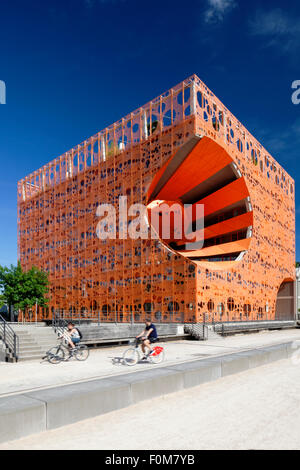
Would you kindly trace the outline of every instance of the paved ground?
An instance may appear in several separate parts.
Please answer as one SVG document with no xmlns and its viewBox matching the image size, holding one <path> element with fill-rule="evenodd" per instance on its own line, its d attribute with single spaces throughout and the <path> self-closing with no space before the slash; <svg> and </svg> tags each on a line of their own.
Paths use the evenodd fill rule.
<svg viewBox="0 0 300 470">
<path fill-rule="evenodd" d="M 22 362 L 14 364 L 0 363 L 0 397 L 10 394 L 45 387 L 61 385 L 78 381 L 99 378 L 158 366 L 147 363 L 139 364 L 133 368 L 126 366 L 112 364 L 112 357 L 121 357 L 127 346 L 117 347 L 103 348 L 98 350 L 92 349 L 89 359 L 85 362 L 81 363 L 75 360 L 55 365 L 40 361 Z M 164 365 L 168 365 L 188 360 L 196 360 L 222 354 L 274 344 L 296 340 L 300 341 L 300 329 L 295 329 L 242 335 L 224 338 L 215 338 L 205 342 L 191 341 L 182 341 L 165 343 L 166 353 L 166 358 Z"/>
<path fill-rule="evenodd" d="M 228 377 L 191 389 L 140 403 L 131 407 L 61 428 L 0 445 L 0 449 L 125 449 L 181 449 L 186 450 L 221 449 L 300 449 L 300 366 L 289 360 L 284 360 Z"/>
</svg>

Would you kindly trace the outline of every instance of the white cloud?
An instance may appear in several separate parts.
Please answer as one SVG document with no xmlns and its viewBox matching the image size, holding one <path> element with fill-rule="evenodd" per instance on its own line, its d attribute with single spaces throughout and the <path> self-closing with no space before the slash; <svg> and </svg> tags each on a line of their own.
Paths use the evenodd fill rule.
<svg viewBox="0 0 300 470">
<path fill-rule="evenodd" d="M 285 51 L 291 50 L 300 45 L 300 17 L 294 17 L 285 13 L 282 9 L 277 8 L 269 11 L 257 10 L 255 17 L 249 22 L 250 32 L 252 35 L 259 36 L 266 39 L 264 46 L 267 47 L 274 46 Z"/>
<path fill-rule="evenodd" d="M 225 15 L 235 8 L 237 4 L 235 0 L 207 0 L 207 4 L 208 3 L 204 18 L 206 23 L 213 23 L 222 22 L 224 19 Z"/>
</svg>

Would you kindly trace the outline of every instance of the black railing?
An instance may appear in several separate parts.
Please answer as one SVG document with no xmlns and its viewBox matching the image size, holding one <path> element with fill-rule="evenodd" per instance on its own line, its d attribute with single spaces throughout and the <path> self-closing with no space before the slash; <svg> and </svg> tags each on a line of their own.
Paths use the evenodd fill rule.
<svg viewBox="0 0 300 470">
<path fill-rule="evenodd" d="M 184 329 L 185 333 L 189 334 L 194 338 L 198 340 L 203 340 L 203 341 L 208 339 L 208 326 L 203 323 L 197 323 L 199 324 L 193 323 L 195 324 L 185 324 Z"/>
<path fill-rule="evenodd" d="M 242 321 L 214 322 L 213 327 L 214 331 L 224 336 L 230 333 L 246 332 L 264 330 L 272 330 L 288 328 L 294 328 L 297 323 L 293 320 L 280 321 L 276 320 L 259 320 L 255 321 Z"/>
<path fill-rule="evenodd" d="M 6 320 L 0 315 L 0 337 L 9 353 L 11 354 L 14 359 L 18 360 L 19 354 L 19 339 L 18 337 L 12 328 Z"/>
<path fill-rule="evenodd" d="M 88 312 L 84 313 L 72 312 L 54 312 L 52 318 L 52 326 L 56 328 L 64 326 L 70 321 L 77 324 L 98 323 L 98 325 L 105 323 L 144 323 L 146 318 L 150 318 L 157 323 L 184 323 L 184 313 L 178 311 L 154 312 L 102 312 Z"/>
</svg>

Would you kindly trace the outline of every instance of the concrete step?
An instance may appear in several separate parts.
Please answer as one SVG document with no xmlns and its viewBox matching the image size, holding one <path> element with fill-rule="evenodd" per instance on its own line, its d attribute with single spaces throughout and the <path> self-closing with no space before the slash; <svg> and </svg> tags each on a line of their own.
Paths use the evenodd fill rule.
<svg viewBox="0 0 300 470">
<path fill-rule="evenodd" d="M 31 334 L 31 333 L 26 336 L 24 336 L 24 338 L 29 337 L 39 339 L 52 338 L 56 337 L 56 335 L 46 334 L 41 335 L 35 334 Z"/>
<path fill-rule="evenodd" d="M 23 356 L 19 356 L 18 361 L 20 362 L 24 361 L 37 360 L 41 360 L 43 356 L 44 355 L 40 354 L 38 355 L 33 355 Z"/>
<path fill-rule="evenodd" d="M 19 349 L 25 348 L 29 348 L 31 347 L 36 348 L 34 347 L 39 347 L 39 345 L 35 342 L 32 342 L 28 343 L 20 343 L 19 345 Z"/>
<path fill-rule="evenodd" d="M 39 334 L 38 332 L 27 332 L 28 335 L 36 337 L 43 337 L 52 336 L 54 335 L 50 332 L 43 333 Z"/>
<path fill-rule="evenodd" d="M 19 351 L 19 355 L 23 355 L 21 356 L 28 355 L 30 353 L 35 354 L 39 354 L 43 353 L 43 350 L 40 348 L 29 348 L 27 349 L 21 350 Z"/>
<path fill-rule="evenodd" d="M 20 357 L 31 356 L 40 356 L 44 353 L 40 350 L 28 350 L 24 351 L 21 351 L 19 354 Z"/>
<path fill-rule="evenodd" d="M 51 340 L 37 341 L 35 341 L 35 343 L 41 345 L 41 346 L 48 345 L 54 345 L 58 343 L 55 338 Z"/>
<path fill-rule="evenodd" d="M 17 336 L 24 338 L 28 337 L 37 338 L 52 338 L 58 336 L 50 333 L 42 334 L 41 335 L 35 332 L 33 333 L 30 332 L 26 334 L 19 335 Z"/>
<path fill-rule="evenodd" d="M 222 338 L 220 334 L 218 334 L 215 330 L 214 332 L 214 327 L 212 326 L 208 326 L 208 339 L 220 339 Z"/>
<path fill-rule="evenodd" d="M 57 338 L 56 337 L 46 338 L 37 338 L 31 337 L 30 340 L 30 342 L 32 342 L 40 344 L 46 344 L 53 343 L 57 342 Z M 20 341 L 21 344 L 21 342 L 24 343 L 28 343 L 28 341 Z"/>
<path fill-rule="evenodd" d="M 57 342 L 58 338 L 56 337 L 52 337 L 48 338 L 48 337 L 43 338 L 39 338 L 31 337 L 31 341 L 33 342 L 40 343 L 38 344 L 43 343 L 53 343 Z"/>
<path fill-rule="evenodd" d="M 19 350 L 27 349 L 31 348 L 35 349 L 37 348 L 43 350 L 46 348 L 48 348 L 48 349 L 56 345 L 57 343 L 50 342 L 48 343 L 34 343 L 35 342 L 31 343 L 25 344 L 20 344 L 19 346 Z"/>
<path fill-rule="evenodd" d="M 33 342 L 32 338 L 28 337 L 29 338 L 20 338 L 19 336 L 19 344 L 22 344 L 20 343 L 25 344 L 31 343 Z"/>
<path fill-rule="evenodd" d="M 37 335 L 42 335 L 53 334 L 53 332 L 52 328 L 48 330 L 49 329 L 38 329 L 40 328 L 34 329 L 25 328 L 23 329 L 14 329 L 14 332 L 18 335 L 30 334 Z"/>
<path fill-rule="evenodd" d="M 19 342 L 26 343 L 30 341 L 33 342 L 52 342 L 57 340 L 57 337 L 54 336 L 48 337 L 49 336 L 41 337 L 28 336 L 23 338 L 19 337 Z"/>
<path fill-rule="evenodd" d="M 27 346 L 29 347 L 25 347 L 19 348 L 19 354 L 24 354 L 28 352 L 39 352 L 43 350 L 40 347 L 36 346 L 37 347 L 31 346 Z"/>
<path fill-rule="evenodd" d="M 51 342 L 46 342 L 42 343 L 32 342 L 33 343 L 21 344 L 20 343 L 20 348 L 23 347 L 38 347 L 44 349 L 45 347 L 54 346 L 59 343 Z"/>
</svg>

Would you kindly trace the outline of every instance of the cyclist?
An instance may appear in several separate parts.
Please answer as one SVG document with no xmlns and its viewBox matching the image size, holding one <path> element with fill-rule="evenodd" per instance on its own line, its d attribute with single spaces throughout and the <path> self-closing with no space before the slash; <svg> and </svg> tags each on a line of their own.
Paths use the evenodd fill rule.
<svg viewBox="0 0 300 470">
<path fill-rule="evenodd" d="M 151 319 L 147 318 L 145 322 L 145 328 L 141 334 L 136 337 L 137 339 L 140 338 L 142 339 L 141 349 L 142 349 L 144 355 L 142 359 L 143 360 L 147 358 L 146 351 L 145 353 L 145 348 L 149 348 L 149 352 L 148 355 L 150 355 L 154 352 L 152 346 L 150 345 L 158 341 L 157 331 L 155 326 L 151 321 Z"/>
<path fill-rule="evenodd" d="M 69 322 L 67 326 L 67 330 L 65 334 L 63 335 L 67 342 L 69 347 L 71 348 L 71 350 L 75 348 L 79 343 L 81 338 L 80 334 L 78 330 L 72 322 Z"/>
</svg>

